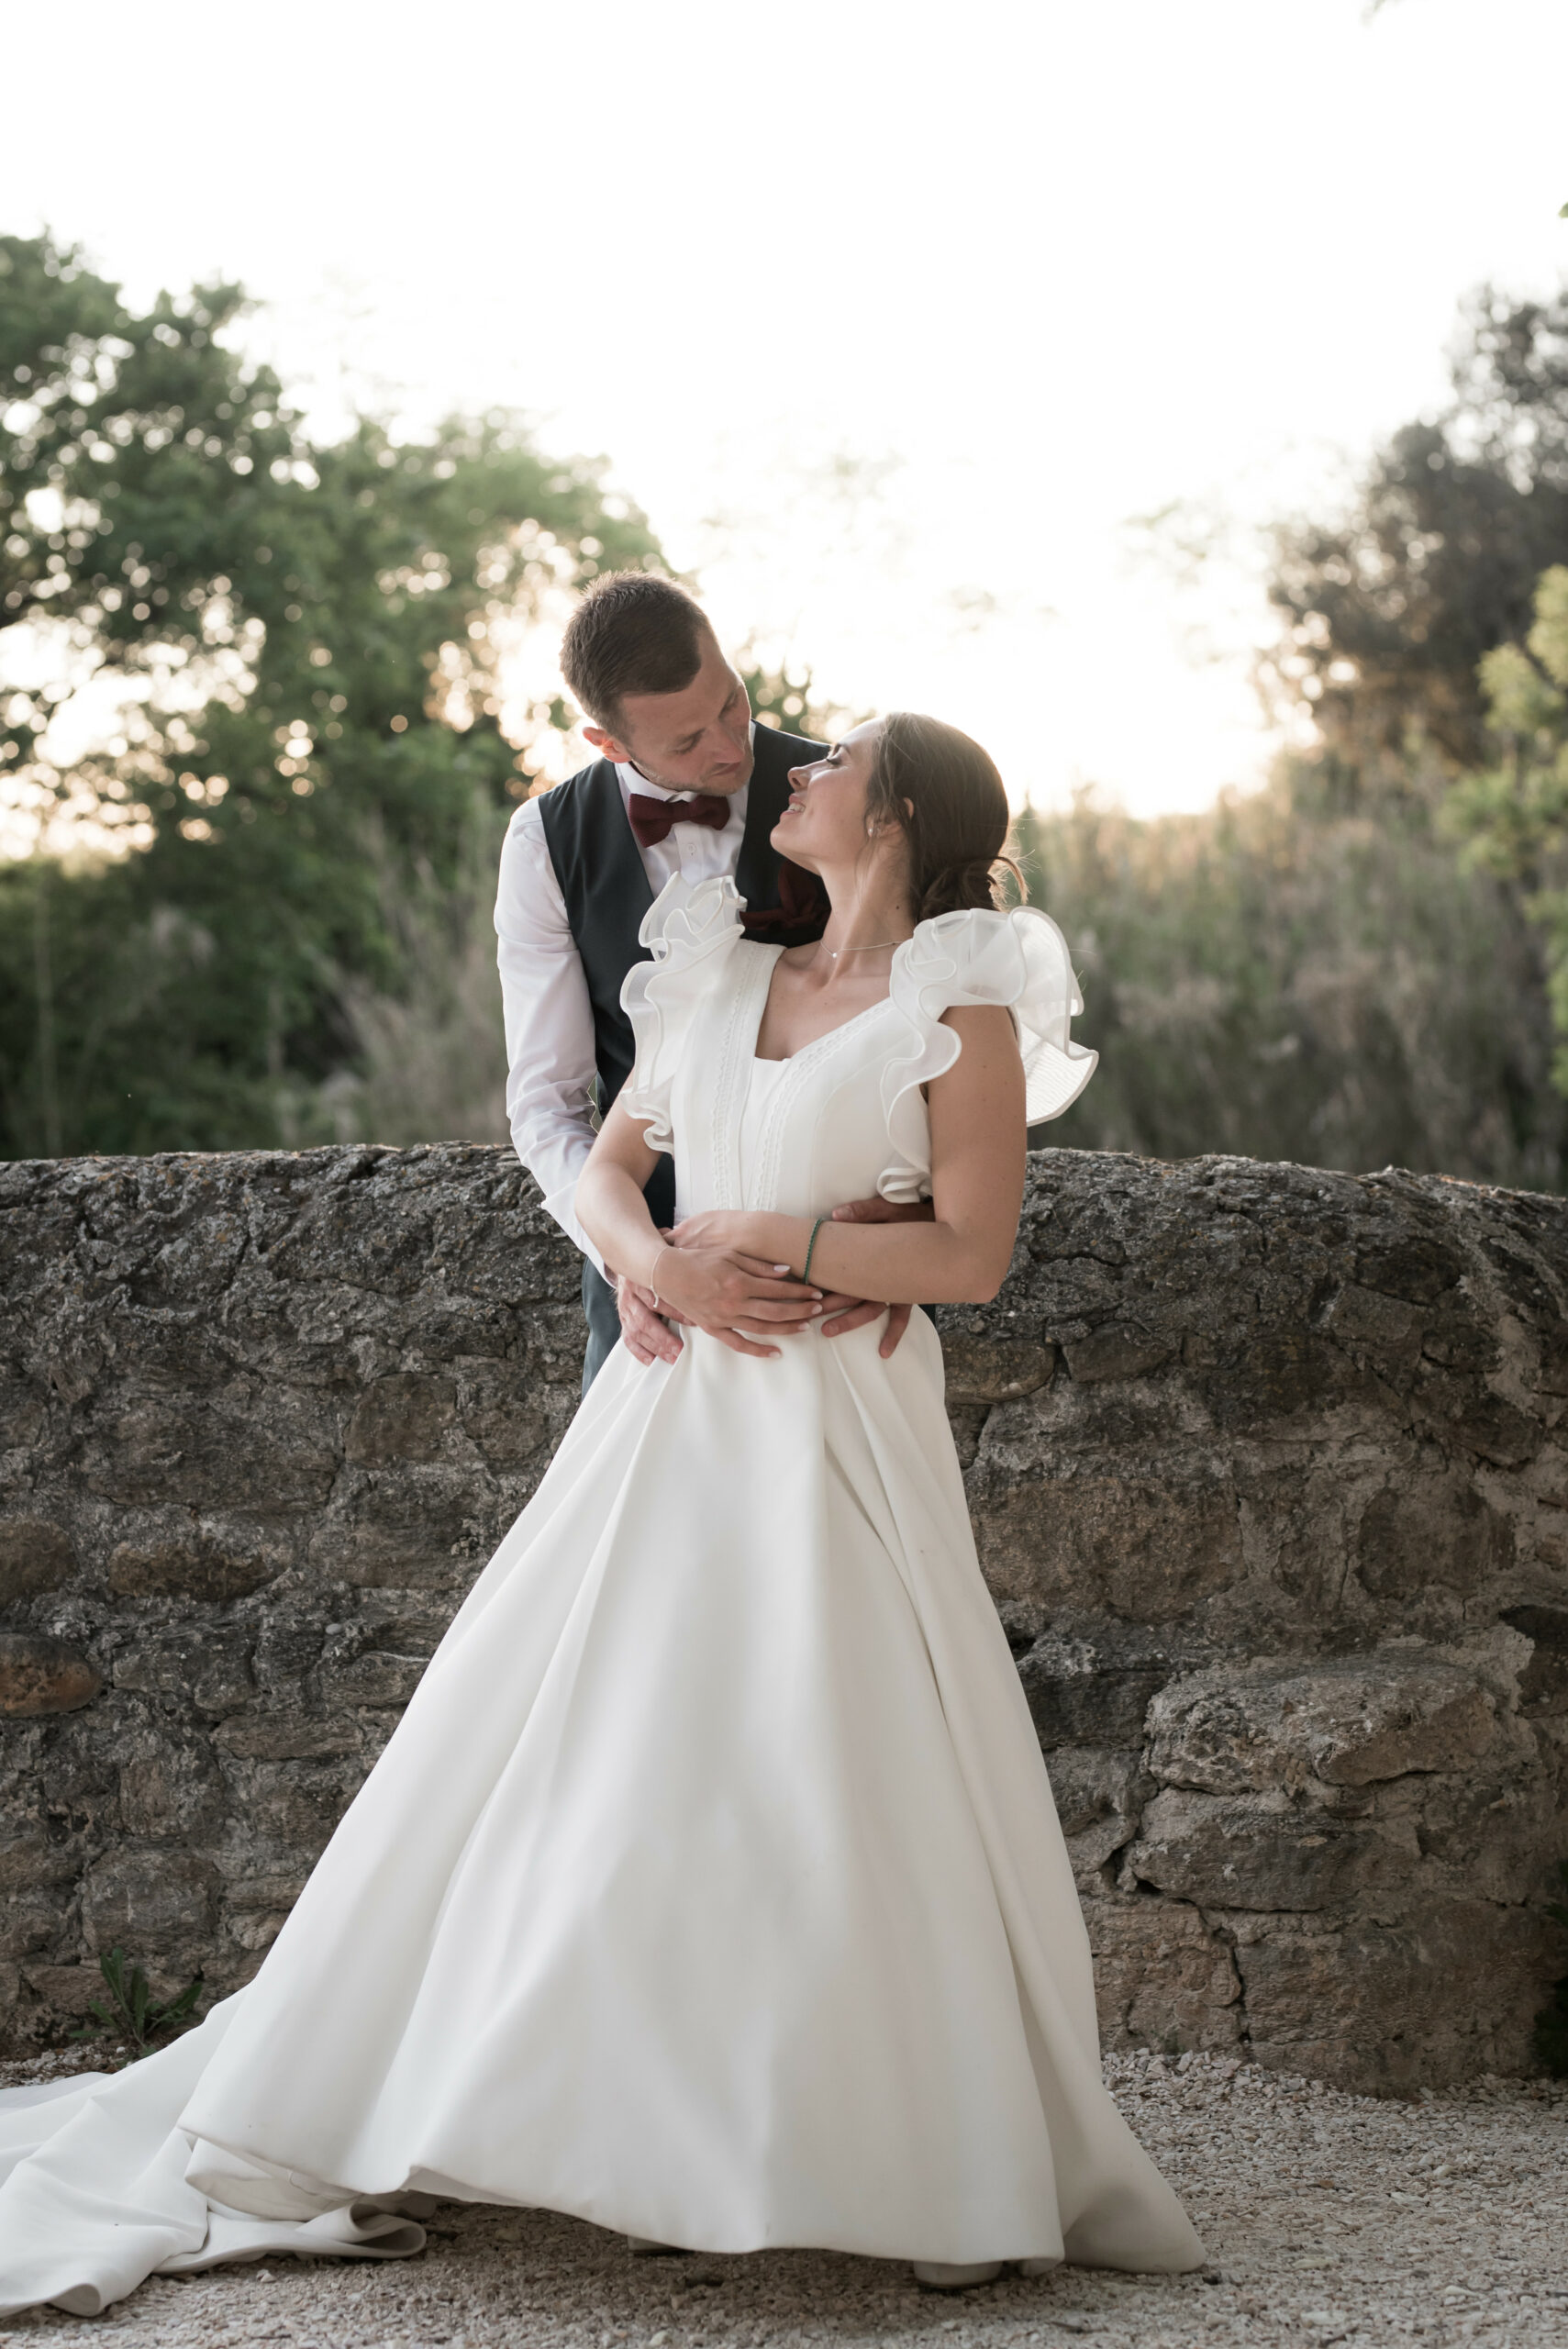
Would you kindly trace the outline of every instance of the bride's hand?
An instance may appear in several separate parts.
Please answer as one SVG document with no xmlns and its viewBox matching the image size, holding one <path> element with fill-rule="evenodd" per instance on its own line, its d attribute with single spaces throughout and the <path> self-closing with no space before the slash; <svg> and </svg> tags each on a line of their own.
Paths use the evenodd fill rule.
<svg viewBox="0 0 1568 2349">
<path fill-rule="evenodd" d="M 734 1351 L 763 1358 L 778 1356 L 778 1345 L 757 1342 L 746 1332 L 753 1330 L 758 1338 L 792 1336 L 809 1325 L 820 1308 L 821 1294 L 765 1264 L 722 1245 L 705 1245 L 695 1240 L 690 1226 L 682 1227 L 650 1271 L 661 1299 L 676 1308 L 684 1318 Z M 693 1220 L 724 1222 L 724 1216 Z"/>
<path fill-rule="evenodd" d="M 687 1251 L 717 1249 L 733 1252 L 742 1252 L 749 1217 L 742 1211 L 710 1210 L 686 1217 L 662 1235 L 674 1247 Z"/>
<path fill-rule="evenodd" d="M 687 1218 L 665 1234 L 673 1245 L 685 1250 L 714 1249 L 724 1251 L 750 1273 L 767 1282 L 786 1276 L 773 1261 L 751 1254 L 748 1247 L 755 1219 L 746 1211 L 711 1210 Z M 731 1332 L 711 1331 L 730 1344 L 734 1338 L 764 1338 L 796 1333 L 816 1322 L 829 1308 L 825 1293 L 791 1281 L 789 1298 L 762 1320 L 753 1313 L 734 1324 Z M 736 1351 L 758 1352 L 756 1347 L 737 1345 Z"/>
</svg>

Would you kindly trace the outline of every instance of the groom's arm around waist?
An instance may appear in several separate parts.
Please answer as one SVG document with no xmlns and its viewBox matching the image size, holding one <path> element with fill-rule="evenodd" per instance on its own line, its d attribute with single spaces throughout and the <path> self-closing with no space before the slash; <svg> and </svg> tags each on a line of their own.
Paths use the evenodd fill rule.
<svg viewBox="0 0 1568 2349">
<path fill-rule="evenodd" d="M 591 1116 L 595 1072 L 595 1027 L 588 986 L 548 848 L 537 802 L 517 808 L 503 842 L 495 916 L 508 1069 L 506 1107 L 517 1155 L 540 1186 L 544 1206 L 579 1249 L 603 1270 L 597 1252 L 575 1219 L 575 1187 L 595 1138 Z"/>
</svg>

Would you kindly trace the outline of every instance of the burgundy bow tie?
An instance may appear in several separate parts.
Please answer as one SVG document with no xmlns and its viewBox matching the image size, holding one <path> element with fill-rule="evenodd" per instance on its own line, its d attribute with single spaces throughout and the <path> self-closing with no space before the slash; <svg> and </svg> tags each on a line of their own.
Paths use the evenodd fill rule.
<svg viewBox="0 0 1568 2349">
<path fill-rule="evenodd" d="M 628 799 L 630 825 L 640 846 L 646 849 L 664 840 L 675 823 L 692 822 L 717 829 L 724 827 L 731 814 L 731 802 L 723 794 L 700 794 L 680 800 L 658 799 L 633 793 Z"/>
</svg>

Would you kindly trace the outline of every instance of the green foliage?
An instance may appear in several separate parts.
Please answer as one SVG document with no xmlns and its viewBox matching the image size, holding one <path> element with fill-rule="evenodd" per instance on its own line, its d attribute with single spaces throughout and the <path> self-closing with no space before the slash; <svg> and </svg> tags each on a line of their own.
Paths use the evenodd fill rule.
<svg viewBox="0 0 1568 2349">
<path fill-rule="evenodd" d="M 398 976 L 395 992 L 350 978 L 341 996 L 352 1047 L 350 1061 L 299 1108 L 302 1137 L 401 1144 L 455 1136 L 476 1141 L 506 1141 L 509 1131 L 506 1113 L 506 1057 L 493 918 L 498 858 L 507 817 L 476 797 L 456 873 L 450 884 L 439 881 L 427 864 L 407 873 L 384 855 L 375 859 L 384 927 L 395 945 Z"/>
<path fill-rule="evenodd" d="M 242 295 L 218 284 L 139 310 L 50 239 L 0 238 L 0 789 L 95 827 L 95 852 L 0 864 L 0 1154 L 500 1134 L 502 1070 L 489 905 L 499 831 L 541 764 L 530 744 L 565 717 L 560 701 L 506 709 L 500 665 L 510 634 L 604 566 L 661 562 L 644 518 L 607 490 L 602 463 L 549 459 L 513 417 L 459 418 L 409 439 L 368 417 L 330 446 L 314 442 L 274 376 L 229 348 Z M 1319 755 L 1287 762 L 1268 791 L 1197 817 L 1141 825 L 1084 799 L 1065 815 L 1023 818 L 1019 842 L 1080 963 L 1101 1074 L 1051 1139 L 1177 1156 L 1217 1149 L 1362 1169 L 1388 1162 L 1555 1190 L 1564 1184 L 1565 1111 L 1552 1089 L 1549 986 L 1568 1033 L 1568 302 L 1513 305 L 1488 295 L 1473 312 L 1449 416 L 1396 437 L 1341 523 L 1285 533 L 1273 590 L 1285 627 L 1273 682 L 1318 727 Z M 761 719 L 828 740 L 856 720 L 755 649 L 740 660 Z M 94 749 L 50 756 L 75 696 L 115 707 Z M 1430 812 L 1462 772 L 1446 814 L 1470 843 L 1462 867 Z"/>
<path fill-rule="evenodd" d="M 1568 1974 L 1555 1983 L 1550 2001 L 1536 2016 L 1533 2037 L 1533 2051 L 1541 2069 L 1551 2076 L 1568 2078 Z M 1568 1930 L 1568 1861 L 1559 1863 L 1557 1873 L 1565 1898 L 1546 1903 L 1546 1913 L 1558 1924 Z"/>
<path fill-rule="evenodd" d="M 872 713 L 854 712 L 824 700 L 816 691 L 812 670 L 769 666 L 762 655 L 749 648 L 737 656 L 738 668 L 747 687 L 755 719 L 783 730 L 823 741 L 837 740 Z"/>
<path fill-rule="evenodd" d="M 609 566 L 660 563 L 645 518 L 606 489 L 603 462 L 550 459 L 510 416 L 451 419 L 422 439 L 400 440 L 371 417 L 333 446 L 312 444 L 269 370 L 246 367 L 220 338 L 242 307 L 239 289 L 217 284 L 133 315 L 107 284 L 48 239 L 0 239 L 0 621 L 53 647 L 61 684 L 0 696 L 0 754 L 19 795 L 68 804 L 132 851 L 69 864 L 40 855 L 0 874 L 0 1062 L 5 1153 L 230 1147 L 289 1140 L 322 1085 L 353 1061 L 352 990 L 397 994 L 401 942 L 387 917 L 387 874 L 454 884 L 478 806 L 498 811 L 527 791 L 532 763 L 503 731 L 498 660 L 508 634 L 550 597 Z M 118 727 L 103 748 L 56 770 L 45 737 L 61 700 L 84 689 L 120 695 Z M 562 719 L 559 704 L 524 712 L 521 735 Z"/>
<path fill-rule="evenodd" d="M 1472 302 L 1453 370 L 1453 401 L 1440 419 L 1407 426 L 1374 458 L 1345 517 L 1331 525 L 1305 520 L 1279 532 L 1271 597 L 1283 620 L 1282 642 L 1264 671 L 1273 698 L 1308 719 L 1331 756 L 1341 804 L 1353 807 L 1413 797 L 1435 803 L 1455 774 L 1483 763 L 1487 718 L 1478 666 L 1492 649 L 1524 638 L 1538 577 L 1551 565 L 1568 562 L 1568 290 L 1548 302 L 1517 302 L 1486 288 Z"/>
<path fill-rule="evenodd" d="M 1535 943 L 1505 887 L 1485 873 L 1459 869 L 1451 847 L 1418 803 L 1350 816 L 1321 762 L 1287 760 L 1267 790 L 1196 815 L 1140 823 L 1084 796 L 1064 815 L 1025 814 L 1016 838 L 1034 898 L 1063 924 L 1086 1000 L 1075 1031 L 1103 1055 L 1094 1085 L 1045 1137 L 1052 1142 L 1178 1158 L 1216 1151 L 1362 1171 L 1389 1163 L 1551 1191 L 1563 1186 L 1568 1119 L 1549 1082 L 1551 1043 Z"/>
<path fill-rule="evenodd" d="M 1560 1044 L 1552 1074 L 1560 1090 L 1568 1094 L 1568 564 L 1544 572 L 1538 584 L 1533 620 L 1523 643 L 1496 647 L 1481 662 L 1481 678 L 1495 763 L 1462 778 L 1449 794 L 1443 816 L 1449 829 L 1465 842 L 1468 860 L 1517 887 L 1523 909 L 1544 941 L 1548 996 Z"/>
<path fill-rule="evenodd" d="M 123 1951 L 117 1946 L 100 1958 L 100 1972 L 111 1996 L 109 2004 L 95 1999 L 89 2008 L 90 2022 L 69 2034 L 73 2041 L 88 2041 L 110 2035 L 128 2043 L 132 2063 L 153 2052 L 159 2042 L 177 2033 L 194 2021 L 194 2011 L 204 1985 L 199 1975 L 170 2001 L 154 2001 L 145 1972 L 139 1965 L 127 1967 Z"/>
</svg>

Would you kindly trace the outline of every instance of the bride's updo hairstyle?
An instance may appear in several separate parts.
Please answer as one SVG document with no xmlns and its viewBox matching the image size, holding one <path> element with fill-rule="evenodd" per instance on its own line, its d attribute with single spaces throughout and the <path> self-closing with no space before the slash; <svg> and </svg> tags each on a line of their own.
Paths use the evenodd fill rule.
<svg viewBox="0 0 1568 2349">
<path fill-rule="evenodd" d="M 1011 818 L 1005 788 L 995 763 L 975 741 L 950 724 L 910 713 L 895 711 L 884 719 L 866 796 L 867 820 L 896 822 L 909 844 L 915 918 L 919 921 L 955 909 L 1000 906 L 1002 874 L 1011 874 L 1019 899 L 1028 895 L 1022 874 L 1005 850 Z"/>
</svg>

